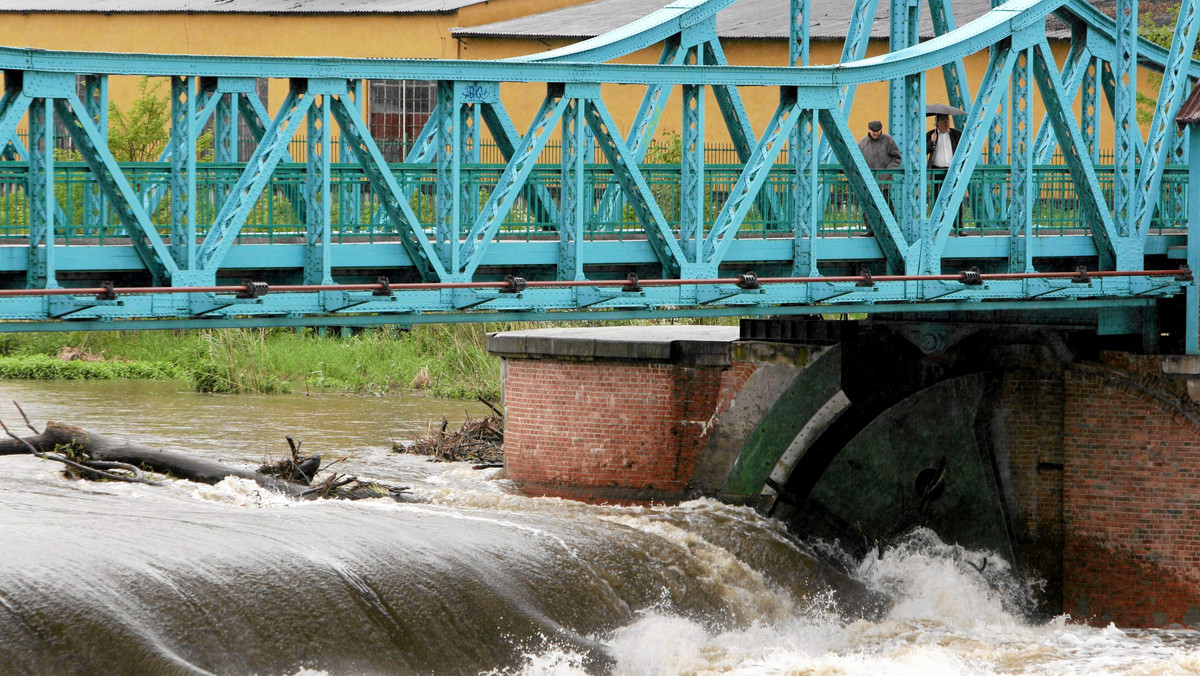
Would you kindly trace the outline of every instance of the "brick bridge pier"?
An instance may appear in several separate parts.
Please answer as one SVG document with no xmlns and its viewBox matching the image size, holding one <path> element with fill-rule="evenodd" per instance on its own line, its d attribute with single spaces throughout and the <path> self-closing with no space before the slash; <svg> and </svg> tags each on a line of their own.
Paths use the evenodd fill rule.
<svg viewBox="0 0 1200 676">
<path fill-rule="evenodd" d="M 864 552 L 914 525 L 928 525 L 947 541 L 996 552 L 1047 582 L 1040 610 L 1126 626 L 1200 626 L 1200 359 L 1142 353 L 1141 346 L 1097 336 L 1095 326 L 1035 326 L 990 314 L 986 321 L 912 321 L 900 316 L 865 321 L 747 320 L 739 327 L 672 326 L 554 329 L 493 334 L 487 347 L 504 358 L 507 476 L 529 494 L 618 503 L 670 502 L 706 496 L 748 505 L 785 521 L 796 533 L 840 540 L 847 549 Z"/>
</svg>

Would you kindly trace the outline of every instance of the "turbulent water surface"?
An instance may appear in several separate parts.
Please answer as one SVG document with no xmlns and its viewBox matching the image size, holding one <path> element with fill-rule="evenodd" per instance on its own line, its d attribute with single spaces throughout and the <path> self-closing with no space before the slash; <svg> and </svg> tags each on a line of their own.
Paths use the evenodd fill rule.
<svg viewBox="0 0 1200 676">
<path fill-rule="evenodd" d="M 0 401 L 19 400 L 37 425 L 51 419 L 76 424 L 95 432 L 247 465 L 282 452 L 285 433 L 304 441 L 304 450 L 342 459 L 335 471 L 408 485 L 420 502 L 292 502 L 239 480 L 206 487 L 176 480 L 163 487 L 66 481 L 57 466 L 29 457 L 0 457 L 0 673 L 406 674 L 410 673 L 581 674 L 1199 674 L 1200 637 L 1189 631 L 1130 631 L 1085 626 L 1066 618 L 1035 624 L 1023 619 L 1032 583 L 1016 578 L 995 555 L 946 545 L 931 532 L 917 532 L 895 547 L 852 562 L 827 544 L 822 557 L 752 511 L 705 500 L 653 509 L 598 506 L 519 496 L 496 471 L 389 454 L 390 441 L 435 420 L 483 416 L 482 407 L 415 397 L 220 397 L 179 392 L 171 385 L 0 383 Z M 21 418 L 7 402 L 0 415 L 12 428 Z"/>
</svg>

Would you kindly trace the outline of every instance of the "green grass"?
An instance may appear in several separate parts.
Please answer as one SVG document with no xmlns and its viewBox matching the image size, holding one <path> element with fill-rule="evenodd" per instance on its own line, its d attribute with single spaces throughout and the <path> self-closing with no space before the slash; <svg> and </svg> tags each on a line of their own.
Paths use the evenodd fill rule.
<svg viewBox="0 0 1200 676">
<path fill-rule="evenodd" d="M 486 333 L 552 326 L 532 323 L 473 324 L 418 325 L 407 331 L 391 327 L 372 328 L 352 336 L 324 335 L 311 330 L 257 329 L 0 334 L 0 378 L 64 379 L 85 378 L 118 378 L 173 379 L 189 381 L 197 391 L 280 393 L 296 391 L 317 391 L 365 394 L 386 394 L 421 388 L 436 396 L 469 399 L 479 396 L 496 402 L 500 397 L 500 360 L 485 350 Z M 65 348 L 103 361 L 61 361 L 55 357 Z M 590 321 L 569 326 L 592 325 Z"/>
<path fill-rule="evenodd" d="M 31 355 L 0 357 L 0 379 L 77 380 L 145 379 L 152 380 L 170 380 L 185 377 L 186 373 L 172 364 L 163 362 L 68 361 L 63 361 L 48 355 L 37 354 Z"/>
</svg>

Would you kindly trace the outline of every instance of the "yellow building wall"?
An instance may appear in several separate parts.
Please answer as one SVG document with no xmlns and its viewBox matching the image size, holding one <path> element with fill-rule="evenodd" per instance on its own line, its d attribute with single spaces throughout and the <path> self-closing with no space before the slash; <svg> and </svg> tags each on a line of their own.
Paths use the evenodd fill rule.
<svg viewBox="0 0 1200 676">
<path fill-rule="evenodd" d="M 458 41 L 450 35 L 450 28 L 483 24 L 573 5 L 588 0 L 505 0 L 469 6 L 448 14 L 402 14 L 284 15 L 213 13 L 136 13 L 50 12 L 28 13 L 0 12 L 0 42 L 3 46 L 78 51 L 249 56 L 319 56 L 373 58 L 459 59 Z M 138 78 L 114 77 L 109 82 L 110 100 L 125 108 L 137 96 Z M 268 107 L 273 111 L 286 96 L 288 84 L 283 79 L 270 82 Z M 163 77 L 160 94 L 166 97 L 169 85 Z M 395 79 L 406 79 L 404 72 L 396 72 Z"/>
</svg>

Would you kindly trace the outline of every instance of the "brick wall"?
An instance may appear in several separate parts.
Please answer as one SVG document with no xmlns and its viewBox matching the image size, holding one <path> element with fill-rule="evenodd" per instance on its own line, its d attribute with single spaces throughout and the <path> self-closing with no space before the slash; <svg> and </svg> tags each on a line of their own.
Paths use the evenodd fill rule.
<svg viewBox="0 0 1200 676">
<path fill-rule="evenodd" d="M 1174 623 L 1200 627 L 1200 410 L 1186 395 L 1185 383 L 1162 375 L 1158 358 L 1109 354 L 1099 363 L 1068 366 L 1064 415 L 1064 610 L 1075 617 L 1101 623 L 1111 621 L 1123 626 L 1168 626 Z"/>
<path fill-rule="evenodd" d="M 698 457 L 717 417 L 754 371 L 753 364 L 736 363 L 729 367 L 688 366 L 662 363 L 606 361 L 567 361 L 551 359 L 510 359 L 506 361 L 505 391 L 506 422 L 505 447 L 507 477 L 529 494 L 567 497 L 592 501 L 631 502 L 670 501 L 682 498 Z"/>
<path fill-rule="evenodd" d="M 1004 373 L 996 397 L 991 428 L 991 443 L 1004 493 L 1004 499 L 1023 566 L 1047 583 L 1041 593 L 1041 608 L 1050 615 L 1061 613 L 1062 606 L 1063 546 L 1063 439 L 1064 381 L 1061 367 L 1041 370 L 1015 370 Z"/>
</svg>

